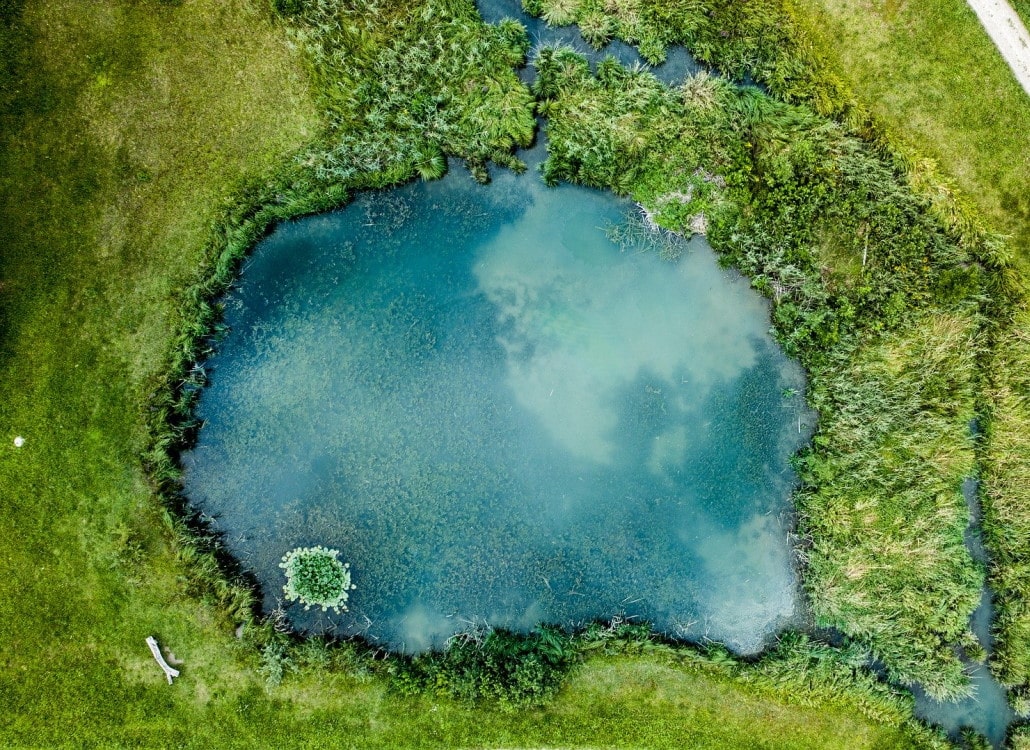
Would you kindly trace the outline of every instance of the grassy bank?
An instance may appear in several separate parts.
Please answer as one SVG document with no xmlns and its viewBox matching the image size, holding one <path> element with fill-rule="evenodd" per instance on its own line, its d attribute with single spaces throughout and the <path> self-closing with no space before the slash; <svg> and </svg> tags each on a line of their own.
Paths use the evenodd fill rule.
<svg viewBox="0 0 1030 750">
<path fill-rule="evenodd" d="M 42 746 L 84 735 L 97 741 L 120 726 L 153 714 L 158 732 L 170 722 L 168 697 L 150 687 L 140 638 L 151 632 L 180 642 L 180 650 L 216 655 L 224 642 L 217 612 L 188 595 L 183 586 L 185 568 L 172 556 L 157 502 L 139 461 L 149 439 L 144 412 L 150 393 L 161 381 L 168 343 L 180 326 L 178 293 L 197 273 L 212 223 L 231 199 L 238 181 L 267 173 L 320 128 L 302 67 L 261 11 L 246 2 L 192 3 L 48 2 L 4 5 L 5 65 L 0 151 L 2 188 L 2 363 L 0 419 L 5 426 L 4 450 L 0 451 L 0 529 L 3 539 L 0 621 L 0 698 L 5 706 L 5 744 Z M 230 686 L 235 669 L 222 667 L 207 672 Z M 14 435 L 25 436 L 24 449 L 11 446 Z"/>
<path fill-rule="evenodd" d="M 195 676 L 183 677 L 179 689 L 188 695 L 171 700 L 156 696 L 167 688 L 156 679 L 145 712 L 135 710 L 116 719 L 81 712 L 43 731 L 36 725 L 8 726 L 4 739 L 15 746 L 64 747 L 131 745 L 181 747 L 308 747 L 324 745 L 359 748 L 549 747 L 748 748 L 808 749 L 944 748 L 949 745 L 931 732 L 906 720 L 898 706 L 882 705 L 865 717 L 832 681 L 823 686 L 834 695 L 813 696 L 812 683 L 770 673 L 763 684 L 743 680 L 718 667 L 702 667 L 665 654 L 609 655 L 585 664 L 547 707 L 511 713 L 486 704 L 475 709 L 442 697 L 402 698 L 385 690 L 382 680 L 360 681 L 331 671 L 296 679 L 270 693 L 257 684 L 236 680 L 230 692 L 196 696 Z M 61 730 L 74 726 L 75 740 Z"/>
<path fill-rule="evenodd" d="M 1026 134 L 1030 129 L 1030 99 L 1021 89 L 970 8 L 961 0 L 933 0 L 917 5 L 888 2 L 867 3 L 850 0 L 796 0 L 792 6 L 819 55 L 890 131 L 909 145 L 904 147 L 915 159 L 917 154 L 932 158 L 997 231 L 1009 236 L 1011 246 L 1027 269 L 1030 258 L 1030 157 Z M 1027 18 L 1030 7 L 1018 2 L 1013 5 Z"/>
<path fill-rule="evenodd" d="M 0 417 L 8 430 L 0 456 L 0 663 L 1 741 L 11 747 L 98 746 L 283 747 L 330 743 L 361 747 L 579 745 L 766 747 L 933 747 L 933 737 L 905 721 L 906 705 L 835 656 L 795 663 L 784 657 L 759 668 L 717 667 L 687 656 L 631 656 L 605 648 L 580 668 L 549 708 L 513 714 L 485 706 L 475 710 L 444 698 L 402 698 L 357 669 L 288 675 L 280 687 L 268 688 L 255 652 L 232 638 L 234 590 L 220 590 L 179 541 L 145 473 L 141 456 L 154 456 L 151 430 L 170 364 L 182 366 L 194 352 L 169 355 L 169 344 L 202 314 L 199 299 L 183 299 L 183 292 L 226 273 L 217 264 L 228 242 L 246 240 L 257 199 L 273 206 L 265 218 L 343 196 L 300 183 L 291 154 L 350 131 L 344 119 L 326 122 L 321 112 L 353 112 L 346 103 L 329 107 L 310 91 L 302 60 L 284 44 L 285 32 L 257 1 L 175 3 L 64 0 L 1 4 L 5 42 L 0 157 L 6 241 L 2 244 Z M 154 633 L 186 663 L 175 687 L 165 685 L 142 641 Z M 522 136 L 502 127 L 470 161 L 496 156 Z M 432 150 L 421 163 L 405 150 L 397 175 L 435 164 Z M 403 115 L 403 99 L 394 99 L 386 116 Z M 447 144 L 426 136 L 415 147 Z"/>
</svg>

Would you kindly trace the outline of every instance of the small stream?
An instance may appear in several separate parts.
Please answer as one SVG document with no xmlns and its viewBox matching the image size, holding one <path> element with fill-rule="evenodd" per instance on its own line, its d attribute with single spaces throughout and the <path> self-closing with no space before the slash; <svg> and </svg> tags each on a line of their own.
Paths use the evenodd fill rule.
<svg viewBox="0 0 1030 750">
<path fill-rule="evenodd" d="M 604 57 L 611 56 L 624 66 L 647 65 L 635 48 L 619 40 L 613 40 L 600 51 L 595 50 L 581 35 L 576 26 L 550 27 L 541 19 L 530 16 L 523 11 L 520 0 L 477 0 L 477 6 L 484 19 L 489 23 L 496 23 L 506 18 L 516 19 L 526 27 L 531 43 L 530 60 L 537 48 L 549 46 L 563 46 L 570 47 L 588 59 L 593 66 Z M 675 85 L 700 71 L 701 67 L 683 47 L 677 46 L 668 48 L 666 60 L 659 66 L 649 67 L 653 75 L 667 85 Z M 533 65 L 528 65 L 520 73 L 523 80 L 529 84 L 535 75 Z"/>
<path fill-rule="evenodd" d="M 932 724 L 942 727 L 953 739 L 957 738 L 962 727 L 971 727 L 986 737 L 996 749 L 1003 746 L 1008 728 L 1017 718 L 1008 703 L 1006 691 L 995 679 L 986 663 L 973 661 L 962 655 L 966 670 L 972 680 L 974 692 L 971 697 L 955 702 L 942 703 L 929 697 L 917 686 L 912 687 L 916 702 L 916 715 Z M 980 531 L 979 481 L 971 477 L 964 482 L 962 490 L 970 512 L 970 524 L 966 532 L 966 542 L 972 556 L 979 565 L 987 566 L 988 557 Z M 985 585 L 980 604 L 970 618 L 971 629 L 989 657 L 993 649 L 991 626 L 994 617 L 991 591 Z"/>
</svg>

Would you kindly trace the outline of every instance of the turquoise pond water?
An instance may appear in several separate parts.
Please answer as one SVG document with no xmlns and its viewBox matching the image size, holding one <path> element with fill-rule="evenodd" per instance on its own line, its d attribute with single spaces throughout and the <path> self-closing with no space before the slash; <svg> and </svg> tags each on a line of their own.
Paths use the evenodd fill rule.
<svg viewBox="0 0 1030 750">
<path fill-rule="evenodd" d="M 647 620 L 672 637 L 721 640 L 742 653 L 757 651 L 771 633 L 798 621 L 799 597 L 790 544 L 789 457 L 809 435 L 802 371 L 770 339 L 768 306 L 738 275 L 720 268 L 707 244 L 614 243 L 610 227 L 634 225 L 635 206 L 608 194 L 571 186 L 546 189 L 535 174 L 500 173 L 484 188 L 458 170 L 441 181 L 363 195 L 342 211 L 283 224 L 257 248 L 225 305 L 232 332 L 222 344 L 198 410 L 205 422 L 197 447 L 184 457 L 187 495 L 225 534 L 231 550 L 260 581 L 269 608 L 282 596 L 281 555 L 295 546 L 321 544 L 339 549 L 352 566 L 356 586 L 348 612 L 337 615 L 286 607 L 298 628 L 354 634 L 409 652 L 436 646 L 472 623 L 526 629 L 542 621 L 572 627 L 616 615 Z"/>
<path fill-rule="evenodd" d="M 343 211 L 285 224 L 257 248 L 238 287 L 225 300 L 232 333 L 210 363 L 214 377 L 198 409 L 205 423 L 196 449 L 184 457 L 187 493 L 263 587 L 266 610 L 282 603 L 281 554 L 298 545 L 326 544 L 342 550 L 357 583 L 348 612 L 333 616 L 287 605 L 287 617 L 301 630 L 353 635 L 409 652 L 442 645 L 452 633 L 483 624 L 523 630 L 545 621 L 572 627 L 617 616 L 642 619 L 674 638 L 720 640 L 743 654 L 757 651 L 783 626 L 806 627 L 792 559 L 788 457 L 807 440 L 815 417 L 803 407 L 803 374 L 770 340 L 767 306 L 738 275 L 719 269 L 706 243 L 625 242 L 626 234 L 639 235 L 634 206 L 609 195 L 570 186 L 547 190 L 531 172 L 523 177 L 497 172 L 492 187 L 476 186 L 465 174 L 361 197 Z M 1014 717 L 1002 689 L 982 664 L 967 663 L 975 694 L 961 702 L 937 703 L 915 686 L 916 714 L 956 738 L 961 727 L 973 726 L 999 748 Z M 511 16 L 526 25 L 533 45 L 562 44 L 582 52 L 594 64 L 608 54 L 629 65 L 642 63 L 634 49 L 618 42 L 593 51 L 574 28 L 553 29 L 523 13 L 518 0 L 481 0 L 477 5 L 488 22 Z M 672 86 L 699 68 L 683 47 L 673 47 L 654 75 Z M 990 651 L 990 592 L 970 622 Z M 620 245 L 608 240 L 609 229 L 629 226 Z M 540 145 L 527 158 L 532 167 L 542 158 Z"/>
</svg>

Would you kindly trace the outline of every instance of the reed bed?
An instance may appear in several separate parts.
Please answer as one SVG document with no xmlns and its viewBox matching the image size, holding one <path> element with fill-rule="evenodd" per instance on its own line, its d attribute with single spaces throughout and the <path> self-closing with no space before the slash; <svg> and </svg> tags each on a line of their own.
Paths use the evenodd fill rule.
<svg viewBox="0 0 1030 750">
<path fill-rule="evenodd" d="M 992 666 L 1000 681 L 1014 690 L 1013 704 L 1022 715 L 1030 715 L 1030 379 L 1025 364 L 1030 356 L 1030 314 L 1024 304 L 1014 309 L 1011 319 L 999 331 L 989 372 L 990 417 L 986 434 L 984 482 L 984 536 L 991 558 L 989 581 L 995 596 L 996 617 L 994 631 L 997 642 Z"/>
<path fill-rule="evenodd" d="M 714 76 L 668 91 L 644 71 L 599 69 L 595 79 L 569 50 L 542 52 L 537 90 L 549 120 L 550 148 L 544 176 L 612 188 L 642 202 L 664 228 L 688 233 L 695 216 L 706 215 L 710 244 L 773 299 L 772 320 L 781 342 L 810 372 L 809 400 L 821 417 L 812 447 L 797 458 L 802 487 L 797 497 L 805 580 L 819 624 L 835 626 L 872 649 L 896 680 L 923 683 L 932 695 L 961 695 L 967 684 L 953 646 L 969 639 L 968 618 L 978 602 L 983 575 L 970 558 L 962 537 L 970 519 L 960 490 L 964 478 L 976 473 L 976 447 L 968 426 L 978 410 L 980 359 L 988 343 L 984 330 L 1000 261 L 997 244 L 981 230 L 943 222 L 931 200 L 908 187 L 904 173 L 881 150 L 807 107 L 784 105 L 754 90 L 739 90 Z M 627 139 L 626 122 L 633 123 L 634 139 Z"/>
</svg>

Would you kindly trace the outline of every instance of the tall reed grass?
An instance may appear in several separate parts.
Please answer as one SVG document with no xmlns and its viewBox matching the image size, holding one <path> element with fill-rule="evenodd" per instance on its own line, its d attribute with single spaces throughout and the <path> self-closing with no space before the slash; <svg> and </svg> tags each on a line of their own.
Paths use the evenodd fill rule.
<svg viewBox="0 0 1030 750">
<path fill-rule="evenodd" d="M 976 453 L 968 422 L 978 413 L 979 359 L 987 346 L 983 331 L 997 259 L 991 248 L 942 223 L 931 202 L 908 187 L 904 175 L 878 149 L 807 107 L 785 105 L 755 90 L 740 90 L 713 76 L 669 91 L 644 72 L 606 70 L 595 78 L 567 50 L 541 53 L 537 90 L 549 119 L 549 157 L 543 172 L 550 180 L 567 179 L 627 193 L 647 206 L 663 227 L 689 233 L 694 216 L 706 215 L 710 243 L 773 299 L 773 322 L 782 345 L 805 365 L 810 377 L 810 402 L 821 418 L 812 446 L 797 458 L 802 487 L 797 497 L 805 582 L 820 624 L 835 626 L 873 650 L 896 680 L 922 682 L 931 694 L 950 698 L 968 689 L 953 646 L 969 637 L 968 617 L 977 605 L 982 577 L 963 543 L 968 514 L 961 492 L 962 480 L 976 471 Z"/>
<path fill-rule="evenodd" d="M 1023 303 L 1014 307 L 1011 316 L 999 330 L 988 376 L 990 418 L 987 422 L 984 481 L 984 535 L 991 557 L 989 580 L 995 596 L 996 618 L 993 630 L 997 641 L 992 667 L 1000 681 L 1015 690 L 1015 704 L 1026 715 L 1030 715 L 1030 551 L 1030 377 L 1026 365 L 1030 358 L 1030 309 Z"/>
</svg>

